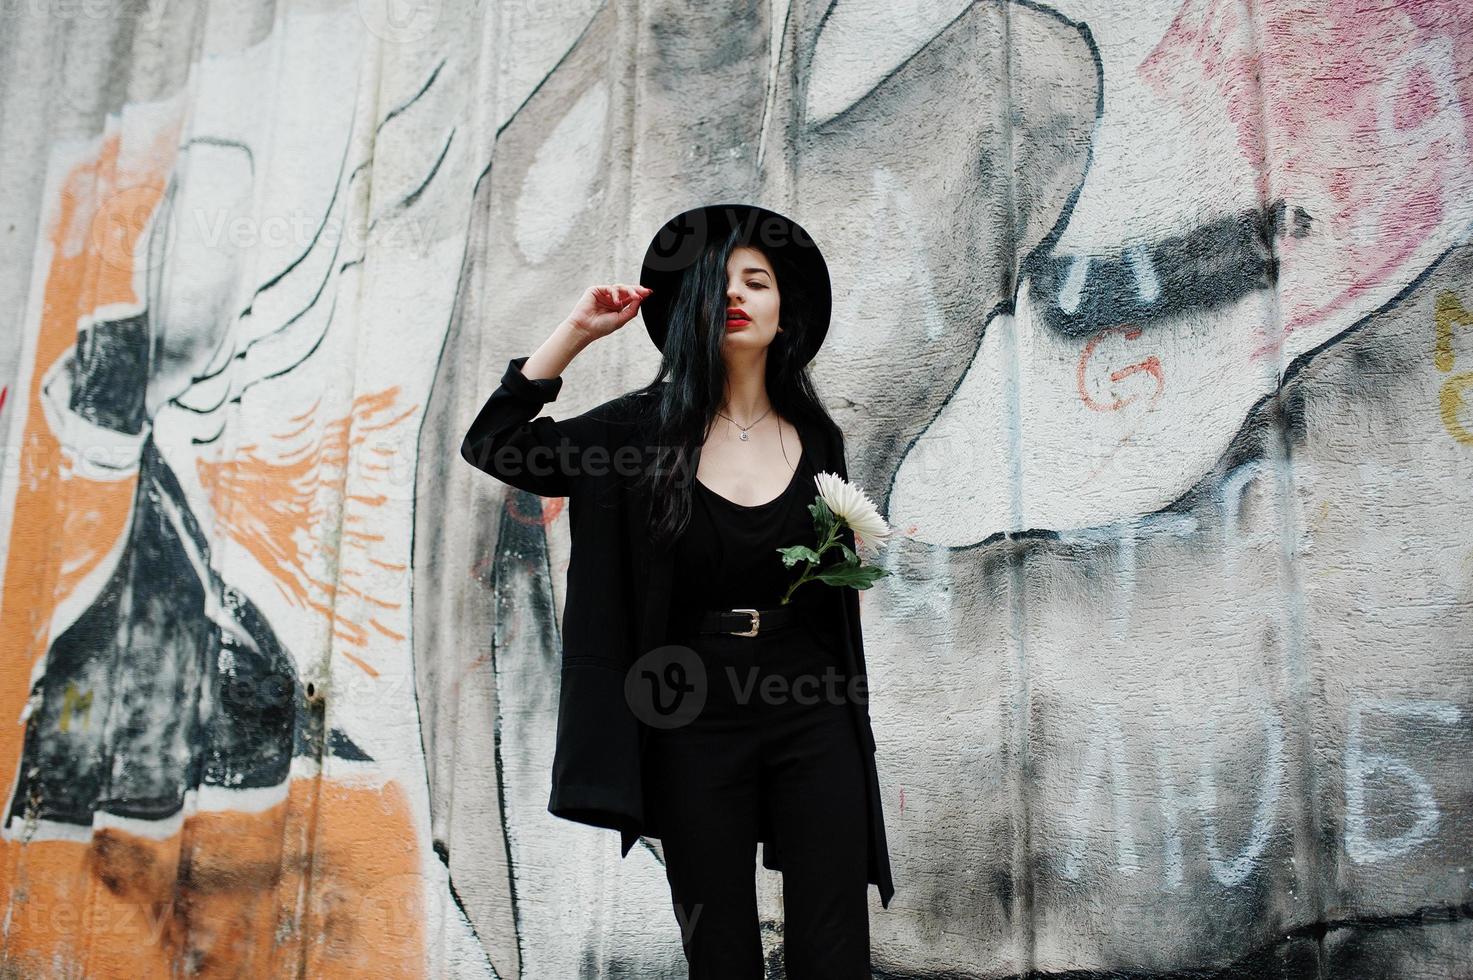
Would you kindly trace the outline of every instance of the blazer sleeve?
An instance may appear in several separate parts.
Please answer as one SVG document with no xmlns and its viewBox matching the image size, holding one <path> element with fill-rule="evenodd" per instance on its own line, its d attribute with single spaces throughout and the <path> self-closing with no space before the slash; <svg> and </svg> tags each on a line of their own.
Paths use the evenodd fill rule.
<svg viewBox="0 0 1473 980">
<path fill-rule="evenodd" d="M 467 462 L 510 486 L 545 497 L 571 497 L 582 484 L 581 476 L 599 460 L 584 455 L 591 447 L 603 445 L 607 403 L 578 416 L 560 421 L 538 415 L 543 405 L 558 398 L 563 378 L 529 379 L 521 372 L 528 355 L 511 359 L 497 389 L 486 400 L 463 439 L 460 453 Z"/>
</svg>

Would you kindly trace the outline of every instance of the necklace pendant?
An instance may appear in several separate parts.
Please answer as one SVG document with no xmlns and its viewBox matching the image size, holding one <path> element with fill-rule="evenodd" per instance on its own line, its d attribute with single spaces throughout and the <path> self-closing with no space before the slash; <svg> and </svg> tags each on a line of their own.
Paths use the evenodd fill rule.
<svg viewBox="0 0 1473 980">
<path fill-rule="evenodd" d="M 740 433 L 740 439 L 744 441 L 748 441 L 748 434 L 746 430 L 742 430 Z"/>
</svg>

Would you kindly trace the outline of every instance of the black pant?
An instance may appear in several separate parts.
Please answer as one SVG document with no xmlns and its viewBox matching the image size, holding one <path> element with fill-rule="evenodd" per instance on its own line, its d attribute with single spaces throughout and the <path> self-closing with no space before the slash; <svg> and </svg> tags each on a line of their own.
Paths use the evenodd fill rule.
<svg viewBox="0 0 1473 980">
<path fill-rule="evenodd" d="M 789 980 L 870 980 L 867 862 L 867 814 L 862 751 L 845 704 L 835 641 L 818 636 L 810 625 L 802 624 L 754 637 L 715 634 L 685 635 L 671 641 L 693 647 L 705 672 L 706 702 L 694 720 L 676 729 L 651 729 L 646 758 L 648 803 L 656 812 L 674 908 L 691 980 L 760 980 L 765 976 L 756 902 L 755 863 L 759 822 L 765 814 L 781 843 L 785 973 Z"/>
</svg>

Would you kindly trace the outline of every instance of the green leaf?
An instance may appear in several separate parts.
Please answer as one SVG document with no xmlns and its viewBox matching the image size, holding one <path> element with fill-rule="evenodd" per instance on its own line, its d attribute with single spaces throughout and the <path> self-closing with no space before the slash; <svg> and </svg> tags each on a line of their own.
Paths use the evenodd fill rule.
<svg viewBox="0 0 1473 980">
<path fill-rule="evenodd" d="M 850 586 L 862 590 L 871 587 L 876 580 L 891 573 L 887 570 L 873 566 L 862 566 L 854 563 L 844 562 L 822 570 L 814 574 L 813 579 L 838 587 Z"/>
<path fill-rule="evenodd" d="M 819 554 L 810 547 L 803 545 L 797 545 L 788 547 L 776 549 L 782 557 L 784 567 L 791 567 L 800 561 L 806 561 L 816 565 L 820 560 Z"/>
</svg>

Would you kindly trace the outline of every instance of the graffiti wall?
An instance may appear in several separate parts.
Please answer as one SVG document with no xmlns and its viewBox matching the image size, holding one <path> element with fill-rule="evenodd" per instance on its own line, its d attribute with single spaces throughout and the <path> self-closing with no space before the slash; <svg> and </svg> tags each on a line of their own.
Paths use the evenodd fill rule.
<svg viewBox="0 0 1473 980">
<path fill-rule="evenodd" d="M 0 7 L 3 304 L 0 642 L 1 966 L 13 976 L 683 977 L 686 973 L 657 839 L 620 858 L 618 835 L 548 814 L 568 540 L 566 502 L 516 492 L 464 464 L 459 440 L 512 357 L 532 352 L 591 282 L 635 282 L 648 238 L 669 215 L 701 203 L 747 200 L 793 214 L 822 245 L 834 280 L 834 321 L 812 374 L 847 439 L 851 473 L 902 532 L 877 558 L 892 573 L 861 597 L 895 898 L 886 910 L 871 889 L 874 969 L 883 977 L 1452 977 L 1473 973 L 1473 8 L 1457 0 L 1138 3 L 501 3 L 331 1 L 233 6 L 22 4 Z M 577 358 L 549 415 L 575 415 L 651 378 L 658 356 L 637 322 Z M 754 864 L 771 975 L 783 976 L 781 876 Z"/>
</svg>

